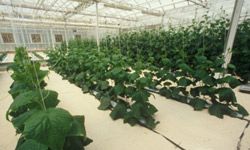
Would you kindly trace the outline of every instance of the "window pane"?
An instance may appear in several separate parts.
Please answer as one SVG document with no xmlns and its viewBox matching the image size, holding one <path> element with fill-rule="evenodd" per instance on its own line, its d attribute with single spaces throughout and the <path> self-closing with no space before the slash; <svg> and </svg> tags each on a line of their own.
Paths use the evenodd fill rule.
<svg viewBox="0 0 250 150">
<path fill-rule="evenodd" d="M 40 34 L 31 34 L 31 38 L 33 43 L 41 43 L 41 38 Z"/>
<path fill-rule="evenodd" d="M 14 42 L 14 37 L 12 33 L 1 33 L 2 38 L 4 43 L 14 43 L 15 41 Z"/>
<path fill-rule="evenodd" d="M 75 39 L 81 39 L 81 35 L 77 34 L 76 36 L 75 34 Z"/>
<path fill-rule="evenodd" d="M 63 40 L 63 38 L 61 34 L 55 34 L 55 41 L 58 42 L 62 42 Z"/>
</svg>

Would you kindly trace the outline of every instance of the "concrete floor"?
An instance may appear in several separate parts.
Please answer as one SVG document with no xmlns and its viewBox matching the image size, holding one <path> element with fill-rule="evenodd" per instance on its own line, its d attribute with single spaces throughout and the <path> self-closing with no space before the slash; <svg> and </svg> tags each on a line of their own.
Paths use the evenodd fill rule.
<svg viewBox="0 0 250 150">
<path fill-rule="evenodd" d="M 109 116 L 110 111 L 101 111 L 97 109 L 99 102 L 91 95 L 82 93 L 81 89 L 65 80 L 62 80 L 61 76 L 52 71 L 50 71 L 49 77 L 46 79 L 48 84 L 47 89 L 56 90 L 59 94 L 59 98 L 61 101 L 59 106 L 69 111 L 74 115 L 85 115 L 86 121 L 85 123 L 88 136 L 95 141 L 85 148 L 88 150 L 169 150 L 180 149 L 163 137 L 164 136 L 183 148 L 189 150 L 250 150 L 250 137 L 249 117 L 245 118 L 249 120 L 243 120 L 227 117 L 223 119 L 219 119 L 213 116 L 210 116 L 206 110 L 200 112 L 194 111 L 192 107 L 172 100 L 169 100 L 159 95 L 155 94 L 150 99 L 151 103 L 159 109 L 155 117 L 160 123 L 155 129 L 159 134 L 139 126 L 132 127 L 127 124 L 123 124 L 122 120 L 113 121 Z M 7 92 L 12 81 L 8 72 L 0 72 L 0 134 L 3 138 L 0 139 L 0 150 L 14 150 L 18 138 L 15 134 L 15 131 L 11 124 L 5 120 L 5 113 L 9 106 L 12 100 L 10 96 Z M 250 94 L 239 93 L 236 88 L 236 95 L 240 103 L 250 112 Z"/>
</svg>

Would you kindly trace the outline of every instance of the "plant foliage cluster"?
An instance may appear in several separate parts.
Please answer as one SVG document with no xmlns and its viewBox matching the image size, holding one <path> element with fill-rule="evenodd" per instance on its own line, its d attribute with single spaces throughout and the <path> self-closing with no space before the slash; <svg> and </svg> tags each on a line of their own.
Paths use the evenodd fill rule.
<svg viewBox="0 0 250 150">
<path fill-rule="evenodd" d="M 7 55 L 7 53 L 5 52 L 1 54 L 0 55 L 0 62 L 4 60 L 4 59 Z"/>
<path fill-rule="evenodd" d="M 217 19 L 213 19 L 205 15 L 201 21 L 195 21 L 190 25 L 187 26 L 173 27 L 170 26 L 167 30 L 162 29 L 158 30 L 145 30 L 134 32 L 126 32 L 114 37 L 109 36 L 105 38 L 101 41 L 101 47 L 111 49 L 115 47 L 120 49 L 123 55 L 129 56 L 135 60 L 150 61 L 157 67 L 163 67 L 164 65 L 163 61 L 166 57 L 173 63 L 177 62 L 177 60 L 181 59 L 185 60 L 188 65 L 192 65 L 194 62 L 196 53 L 201 53 L 205 56 L 210 60 L 214 59 L 218 56 L 222 56 L 223 51 L 226 38 L 230 23 L 229 24 L 229 20 L 224 17 L 221 17 Z M 246 83 L 250 78 L 250 61 L 249 57 L 250 53 L 250 20 L 245 20 L 239 24 L 234 46 L 232 50 L 233 54 L 231 62 L 233 64 L 236 66 L 236 72 Z"/>
<path fill-rule="evenodd" d="M 249 55 L 248 41 L 250 37 L 244 33 L 249 31 L 249 24 L 247 20 L 240 24 L 236 42 L 241 38 L 241 44 L 235 44 L 232 63 L 228 65 L 227 69 L 223 69 L 224 60 L 222 54 L 226 36 L 230 21 L 223 17 L 214 20 L 205 16 L 203 20 L 198 22 L 194 21 L 192 25 L 177 28 L 171 27 L 167 30 L 155 30 L 123 33 L 115 37 L 108 36 L 102 40 L 101 44 L 100 51 L 97 50 L 96 43 L 90 40 L 71 40 L 68 44 L 64 43 L 58 48 L 49 52 L 49 62 L 53 69 L 70 81 L 81 87 L 84 92 L 89 92 L 96 96 L 100 101 L 99 109 L 103 110 L 112 109 L 110 116 L 114 119 L 122 118 L 132 125 L 138 123 L 153 129 L 157 123 L 153 117 L 157 110 L 154 106 L 150 104 L 148 99 L 152 90 L 164 96 L 190 105 L 196 110 L 202 110 L 207 108 L 210 114 L 221 118 L 225 115 L 236 117 L 243 117 L 248 115 L 248 112 L 238 103 L 233 89 L 237 87 L 242 81 L 234 76 L 236 72 L 240 77 L 246 81 L 248 80 L 249 66 L 249 59 L 244 57 Z M 237 64 L 235 59 L 242 57 L 242 61 Z M 241 67 L 240 71 L 237 67 Z M 246 64 L 242 65 L 243 61 Z"/>
<path fill-rule="evenodd" d="M 16 130 L 16 134 L 21 134 L 15 150 L 84 150 L 84 146 L 93 141 L 86 137 L 86 133 L 84 125 L 84 116 L 73 116 L 67 111 L 61 108 L 55 107 L 59 104 L 58 93 L 54 91 L 45 89 L 46 84 L 44 80 L 48 73 L 48 71 L 40 69 L 40 64 L 37 62 L 31 61 L 25 48 L 21 47 L 16 49 L 16 54 L 14 59 L 14 63 L 9 66 L 9 67 L 13 72 L 11 76 L 14 81 L 11 86 L 9 92 L 12 96 L 13 100 L 6 114 L 6 118 L 12 123 Z"/>
<path fill-rule="evenodd" d="M 152 76 L 141 76 L 142 72 L 140 68 L 141 64 L 136 64 L 131 67 L 132 60 L 120 54 L 119 51 L 114 49 L 111 51 L 103 49 L 99 52 L 94 44 L 94 47 L 91 41 L 87 42 L 84 40 L 71 40 L 68 45 L 68 51 L 64 45 L 57 49 L 50 51 L 48 55 L 50 57 L 49 62 L 53 69 L 55 70 L 65 78 L 82 88 L 83 92 L 88 92 L 96 96 L 96 97 L 100 102 L 99 110 L 111 110 L 110 116 L 115 120 L 120 118 L 124 118 L 124 123 L 128 123 L 131 125 L 140 124 L 153 129 L 157 123 L 153 117 L 157 110 L 153 105 L 149 103 L 149 99 L 150 93 L 144 89 L 152 84 Z"/>
<path fill-rule="evenodd" d="M 61 47 L 49 52 L 49 62 L 53 69 L 59 73 L 65 78 L 82 88 L 83 92 L 89 92 L 97 97 L 100 101 L 99 109 L 104 110 L 109 109 L 113 110 L 110 115 L 113 119 L 123 118 L 125 123 L 126 121 L 132 125 L 136 123 L 152 128 L 158 123 L 154 120 L 153 115 L 157 110 L 154 106 L 150 104 L 148 99 L 152 90 L 157 90 L 161 95 L 190 105 L 196 110 L 201 110 L 208 108 L 210 114 L 221 118 L 225 115 L 236 117 L 243 117 L 249 114 L 237 101 L 233 89 L 239 85 L 240 81 L 232 75 L 228 74 L 228 70 L 221 67 L 224 62 L 223 57 L 214 57 L 213 62 L 202 53 L 196 53 L 193 57 L 192 64 L 187 63 L 184 58 L 179 58 L 174 64 L 171 59 L 166 58 L 162 59 L 163 67 L 158 67 L 152 64 L 154 62 L 144 62 L 140 59 L 135 59 L 122 54 L 120 50 L 115 48 L 97 50 L 96 46 L 91 44 L 84 40 L 71 40 L 68 45 L 68 50 L 64 43 Z M 236 69 L 234 65 L 229 64 L 228 68 L 232 73 Z M 78 45 L 86 45 L 81 47 Z"/>
</svg>

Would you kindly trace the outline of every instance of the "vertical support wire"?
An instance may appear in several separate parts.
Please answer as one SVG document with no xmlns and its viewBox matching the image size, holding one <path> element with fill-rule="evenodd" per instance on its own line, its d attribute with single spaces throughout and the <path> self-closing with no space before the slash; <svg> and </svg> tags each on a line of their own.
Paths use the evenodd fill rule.
<svg viewBox="0 0 250 150">
<path fill-rule="evenodd" d="M 99 51 L 100 51 L 100 47 L 99 36 L 99 16 L 98 7 L 98 3 L 96 0 L 96 39 L 98 50 Z"/>
</svg>

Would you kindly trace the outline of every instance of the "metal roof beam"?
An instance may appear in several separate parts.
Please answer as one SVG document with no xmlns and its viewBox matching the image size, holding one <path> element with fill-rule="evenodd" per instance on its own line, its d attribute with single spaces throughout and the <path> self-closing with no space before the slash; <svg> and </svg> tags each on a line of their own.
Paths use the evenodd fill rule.
<svg viewBox="0 0 250 150">
<path fill-rule="evenodd" d="M 194 4 L 202 7 L 208 9 L 208 8 L 207 4 L 203 4 L 202 1 L 198 2 L 194 0 L 187 0 L 185 1 L 190 2 Z"/>
<path fill-rule="evenodd" d="M 82 0 L 79 4 L 79 5 L 74 8 L 75 13 L 74 11 L 73 13 L 70 11 L 65 13 L 64 17 L 67 19 L 79 13 L 86 8 L 92 5 L 93 4 L 95 3 L 92 1 L 86 0 Z"/>
<path fill-rule="evenodd" d="M 87 23 L 79 23 L 73 22 L 57 21 L 53 21 L 49 20 L 43 21 L 35 19 L 23 19 L 17 18 L 3 17 L 5 18 L 0 18 L 0 21 L 9 21 L 13 23 L 18 23 L 23 22 L 21 23 L 41 24 L 39 25 L 44 24 L 52 25 L 73 26 L 90 27 L 95 27 L 96 25 L 97 24 L 89 23 L 91 24 Z M 122 27 L 118 25 L 110 25 L 100 24 L 99 27 L 102 28 L 110 28 L 115 29 L 124 28 L 127 26 L 122 26 Z"/>
<path fill-rule="evenodd" d="M 72 10 L 67 11 L 55 9 L 49 8 L 44 8 L 36 7 L 31 5 L 21 4 L 13 4 L 5 3 L 0 1 L 0 5 L 5 6 L 14 7 L 18 7 L 30 9 L 40 10 L 47 11 L 55 12 L 64 13 L 70 12 L 73 13 L 78 13 L 76 12 L 78 11 Z M 99 17 L 106 18 L 115 19 L 127 21 L 137 22 L 138 20 L 136 19 L 120 17 L 113 16 L 103 15 L 99 15 Z M 95 16 L 95 14 L 87 13 L 80 12 L 79 14 L 78 12 L 79 15 L 90 16 Z"/>
</svg>

